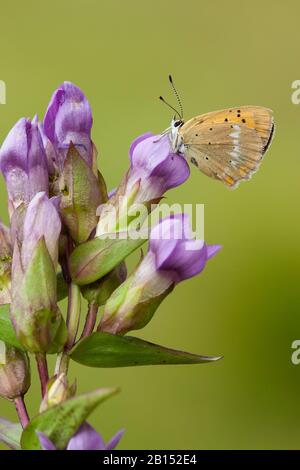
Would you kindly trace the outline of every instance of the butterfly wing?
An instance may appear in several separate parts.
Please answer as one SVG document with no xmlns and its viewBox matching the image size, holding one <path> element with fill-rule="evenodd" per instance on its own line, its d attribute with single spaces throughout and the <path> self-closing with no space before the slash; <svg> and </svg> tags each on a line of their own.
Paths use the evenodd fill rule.
<svg viewBox="0 0 300 470">
<path fill-rule="evenodd" d="M 271 110 L 262 107 L 246 106 L 245 107 L 235 108 L 213 112 L 198 116 L 186 122 L 179 131 L 184 145 L 184 155 L 205 174 L 223 182 L 230 187 L 235 187 L 240 181 L 249 179 L 259 167 L 260 163 L 270 144 L 274 128 L 274 123 Z"/>
</svg>

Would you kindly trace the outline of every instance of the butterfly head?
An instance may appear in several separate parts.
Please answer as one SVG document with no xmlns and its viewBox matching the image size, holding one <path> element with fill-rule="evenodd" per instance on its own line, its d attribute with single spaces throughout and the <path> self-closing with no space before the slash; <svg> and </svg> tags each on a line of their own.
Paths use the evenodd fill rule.
<svg viewBox="0 0 300 470">
<path fill-rule="evenodd" d="M 174 117 L 171 122 L 170 131 L 170 137 L 172 148 L 172 150 L 176 153 L 178 152 L 183 153 L 183 143 L 182 138 L 179 132 L 179 131 L 184 124 L 184 122 L 182 119 L 178 119 L 177 120 L 175 116 Z"/>
</svg>

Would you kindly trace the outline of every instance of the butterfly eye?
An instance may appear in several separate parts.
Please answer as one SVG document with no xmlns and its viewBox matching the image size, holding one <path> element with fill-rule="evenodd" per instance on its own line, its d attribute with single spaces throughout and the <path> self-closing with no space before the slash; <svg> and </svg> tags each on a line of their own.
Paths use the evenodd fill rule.
<svg viewBox="0 0 300 470">
<path fill-rule="evenodd" d="M 182 121 L 180 120 L 178 120 L 174 122 L 174 127 L 177 127 L 181 125 L 182 123 Z"/>
</svg>

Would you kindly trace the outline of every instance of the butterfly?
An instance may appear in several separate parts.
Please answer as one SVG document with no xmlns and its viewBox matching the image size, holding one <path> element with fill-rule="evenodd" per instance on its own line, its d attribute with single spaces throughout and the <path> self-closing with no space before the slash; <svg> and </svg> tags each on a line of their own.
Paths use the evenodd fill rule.
<svg viewBox="0 0 300 470">
<path fill-rule="evenodd" d="M 161 100 L 176 112 L 170 126 L 162 135 L 169 134 L 172 151 L 181 154 L 190 162 L 206 175 L 222 182 L 228 187 L 235 188 L 241 181 L 250 179 L 253 174 L 257 171 L 264 156 L 270 146 L 274 132 L 274 122 L 272 110 L 258 106 L 244 106 L 215 111 L 194 117 L 186 122 L 183 119 L 183 110 L 181 101 L 170 75 L 169 79 L 180 107 L 180 113 L 160 96 Z M 175 119 L 177 114 L 180 119 Z"/>
</svg>

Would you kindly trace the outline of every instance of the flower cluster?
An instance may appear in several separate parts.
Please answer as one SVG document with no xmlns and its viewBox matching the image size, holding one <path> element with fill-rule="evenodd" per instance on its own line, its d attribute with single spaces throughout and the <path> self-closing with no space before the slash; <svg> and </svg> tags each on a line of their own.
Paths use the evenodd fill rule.
<svg viewBox="0 0 300 470">
<path fill-rule="evenodd" d="M 127 337 L 126 332 L 142 328 L 149 322 L 162 301 L 182 281 L 199 274 L 221 247 L 194 239 L 188 215 L 182 213 L 163 218 L 147 234 L 149 244 L 147 252 L 132 272 L 127 275 L 125 259 L 145 242 L 145 236 L 130 238 L 132 223 L 143 236 L 143 222 L 167 191 L 185 182 L 189 176 L 189 167 L 182 155 L 172 152 L 169 137 L 147 133 L 134 140 L 129 151 L 130 161 L 129 168 L 116 190 L 108 195 L 105 182 L 97 167 L 97 151 L 91 137 L 92 115 L 90 105 L 81 90 L 70 82 L 64 82 L 53 94 L 42 121 L 36 115 L 32 120 L 23 118 L 16 123 L 2 144 L 0 152 L 0 169 L 5 179 L 8 197 L 9 228 L 0 222 L 0 396 L 15 402 L 23 432 L 10 422 L 1 427 L 0 439 L 11 445 L 9 437 L 15 431 L 14 448 L 54 450 L 58 449 L 97 450 L 114 449 L 122 435 L 122 430 L 107 444 L 87 422 L 88 414 L 105 399 L 115 394 L 117 390 L 102 388 L 84 395 L 76 396 L 76 385 L 68 382 L 68 368 L 71 360 L 98 367 L 167 363 L 198 363 L 216 359 L 182 352 Z M 23 398 L 30 386 L 30 355 L 35 356 L 41 383 L 42 397 L 38 415 L 30 420 Z M 89 304 L 83 331 L 79 333 L 82 296 Z M 58 354 L 55 371 L 48 373 L 47 354 Z M 58 302 L 66 297 L 69 303 L 65 316 Z M 104 314 L 98 318 L 101 305 Z M 161 359 L 157 359 L 158 349 Z"/>
</svg>

